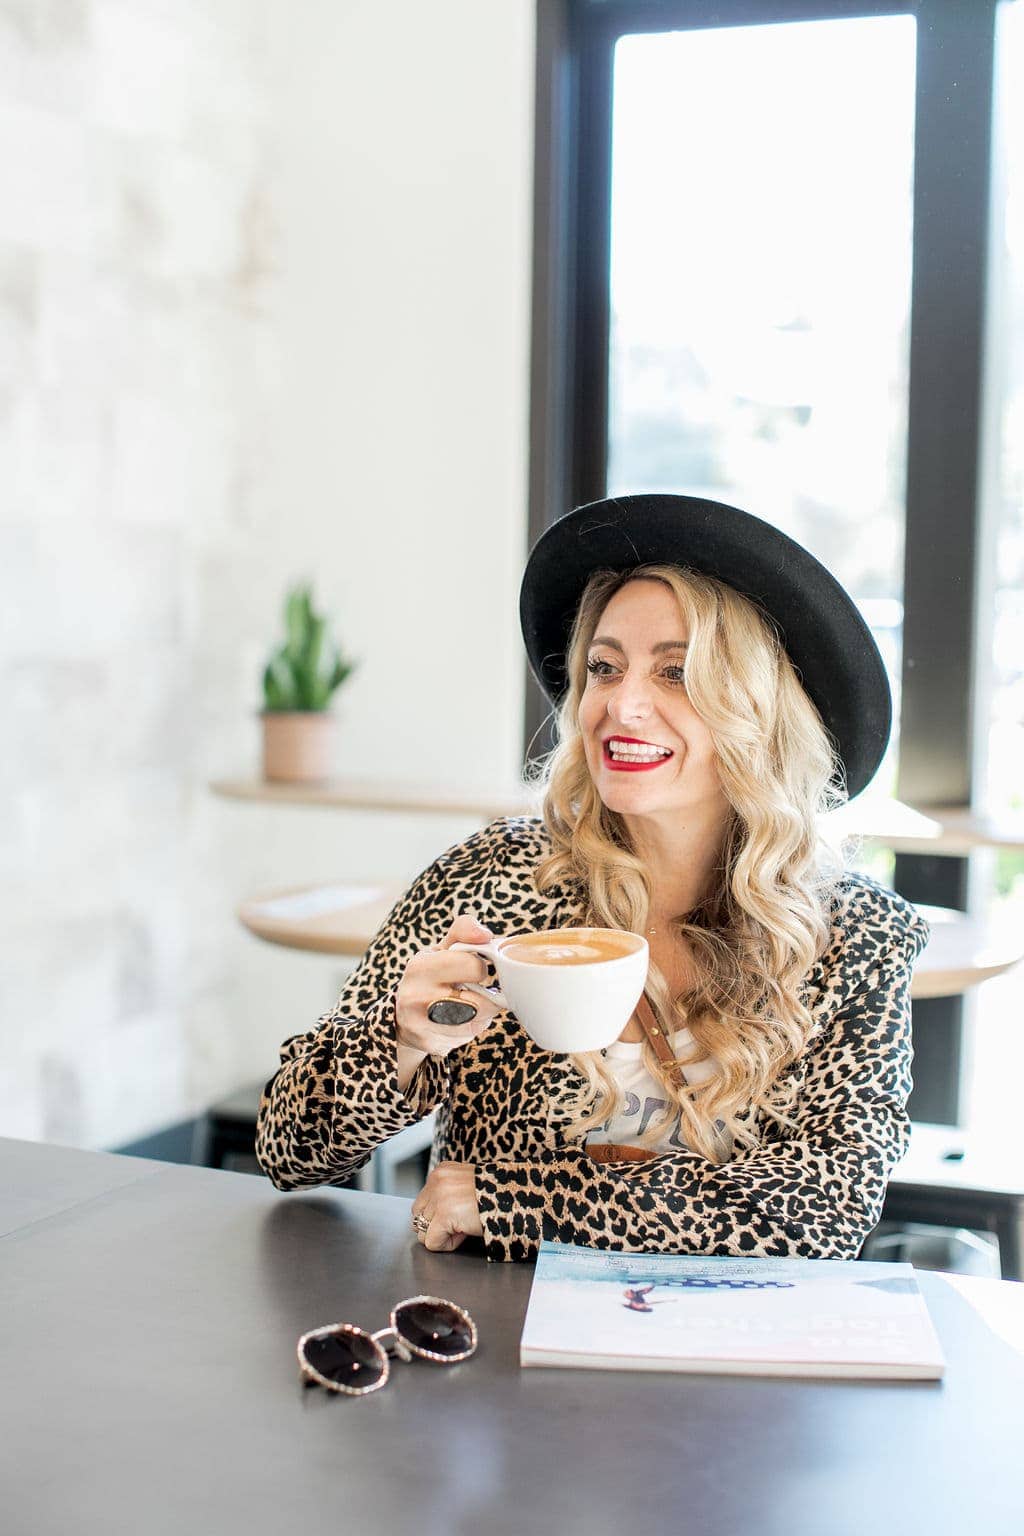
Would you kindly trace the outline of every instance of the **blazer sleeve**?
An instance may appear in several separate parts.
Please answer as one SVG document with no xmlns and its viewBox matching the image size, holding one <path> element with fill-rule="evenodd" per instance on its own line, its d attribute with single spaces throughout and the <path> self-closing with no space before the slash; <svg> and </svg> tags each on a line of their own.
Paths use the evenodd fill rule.
<svg viewBox="0 0 1024 1536">
<path fill-rule="evenodd" d="M 444 1059 L 427 1056 L 403 1093 L 397 1082 L 395 995 L 410 955 L 443 939 L 453 920 L 457 899 L 446 856 L 427 869 L 396 904 L 346 984 L 337 1005 L 309 1032 L 284 1041 L 280 1067 L 264 1088 L 257 1119 L 256 1152 L 260 1166 L 280 1190 L 291 1190 L 347 1181 L 385 1140 L 422 1118 L 446 1098 L 449 1072 Z"/>
<path fill-rule="evenodd" d="M 927 938 L 927 924 L 901 901 L 890 931 L 830 1019 L 813 1038 L 803 1059 L 804 1079 L 792 1118 L 796 1124 L 775 1140 L 718 1165 L 693 1152 L 660 1155 L 644 1163 L 596 1164 L 581 1147 L 557 1149 L 528 1160 L 493 1162 L 476 1167 L 476 1187 L 488 1257 L 495 1260 L 524 1259 L 534 1255 L 543 1234 L 563 1242 L 612 1250 L 743 1256 L 854 1258 L 879 1218 L 888 1177 L 907 1145 L 911 1058 L 909 985 L 913 962 Z"/>
</svg>

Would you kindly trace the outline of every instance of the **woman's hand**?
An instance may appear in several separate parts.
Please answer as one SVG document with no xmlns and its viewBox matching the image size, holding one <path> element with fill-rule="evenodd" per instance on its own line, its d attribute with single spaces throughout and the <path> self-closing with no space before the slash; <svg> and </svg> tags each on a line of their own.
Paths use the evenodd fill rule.
<svg viewBox="0 0 1024 1536">
<path fill-rule="evenodd" d="M 480 956 L 464 951 L 451 952 L 450 946 L 457 942 L 486 944 L 494 935 L 479 923 L 471 912 L 458 915 L 441 946 L 420 951 L 409 961 L 396 995 L 397 1044 L 407 1056 L 432 1054 L 442 1056 L 482 1033 L 502 1006 L 471 992 L 459 999 L 458 986 L 467 982 L 485 983 L 488 977 L 488 966 Z M 448 998 L 464 1000 L 477 1009 L 476 1016 L 462 1026 L 436 1025 L 426 1015 L 432 1003 Z"/>
<path fill-rule="evenodd" d="M 482 1236 L 483 1232 L 476 1195 L 474 1165 L 454 1162 L 440 1162 L 435 1166 L 413 1204 L 412 1211 L 418 1241 L 430 1251 L 453 1251 L 469 1236 Z"/>
</svg>

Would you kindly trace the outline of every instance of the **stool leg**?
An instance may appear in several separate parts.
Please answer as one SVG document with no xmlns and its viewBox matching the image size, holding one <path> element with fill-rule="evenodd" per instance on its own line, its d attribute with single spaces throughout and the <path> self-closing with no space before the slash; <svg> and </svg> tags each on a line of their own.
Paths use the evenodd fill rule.
<svg viewBox="0 0 1024 1536">
<path fill-rule="evenodd" d="M 191 1161 L 194 1166 L 206 1167 L 211 1166 L 209 1161 L 212 1137 L 211 1132 L 211 1118 L 208 1113 L 199 1117 L 194 1128 L 191 1156 Z"/>
<path fill-rule="evenodd" d="M 1021 1281 L 1024 1277 L 1022 1270 L 1022 1248 L 1024 1248 L 1024 1208 L 1019 1207 L 999 1217 L 995 1225 L 995 1229 L 999 1244 L 999 1253 L 1001 1276 L 1003 1280 Z"/>
</svg>

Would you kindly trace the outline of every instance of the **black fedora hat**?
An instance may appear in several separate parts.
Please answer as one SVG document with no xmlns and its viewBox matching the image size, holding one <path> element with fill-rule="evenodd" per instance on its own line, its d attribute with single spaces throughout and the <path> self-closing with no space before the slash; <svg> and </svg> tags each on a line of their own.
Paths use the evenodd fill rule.
<svg viewBox="0 0 1024 1536">
<path fill-rule="evenodd" d="M 867 786 L 884 754 L 891 730 L 892 700 L 885 668 L 871 632 L 851 598 L 826 568 L 800 544 L 759 518 L 731 506 L 686 495 L 638 494 L 606 499 L 577 508 L 556 521 L 539 538 L 528 559 L 520 594 L 521 625 L 531 666 L 546 694 L 556 703 L 567 688 L 566 650 L 573 620 L 589 577 L 599 569 L 625 573 L 644 564 L 672 564 L 713 576 L 755 601 L 774 623 L 787 652 L 837 749 L 850 798 Z"/>
</svg>

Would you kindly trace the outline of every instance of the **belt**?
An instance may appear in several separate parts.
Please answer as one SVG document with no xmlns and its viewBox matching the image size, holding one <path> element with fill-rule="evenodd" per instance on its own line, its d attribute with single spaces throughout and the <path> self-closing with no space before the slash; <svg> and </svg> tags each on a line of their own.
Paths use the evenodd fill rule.
<svg viewBox="0 0 1024 1536">
<path fill-rule="evenodd" d="M 605 1143 L 588 1143 L 585 1149 L 589 1157 L 597 1163 L 630 1162 L 646 1162 L 656 1155 L 653 1152 L 645 1148 L 627 1144 Z"/>
</svg>

